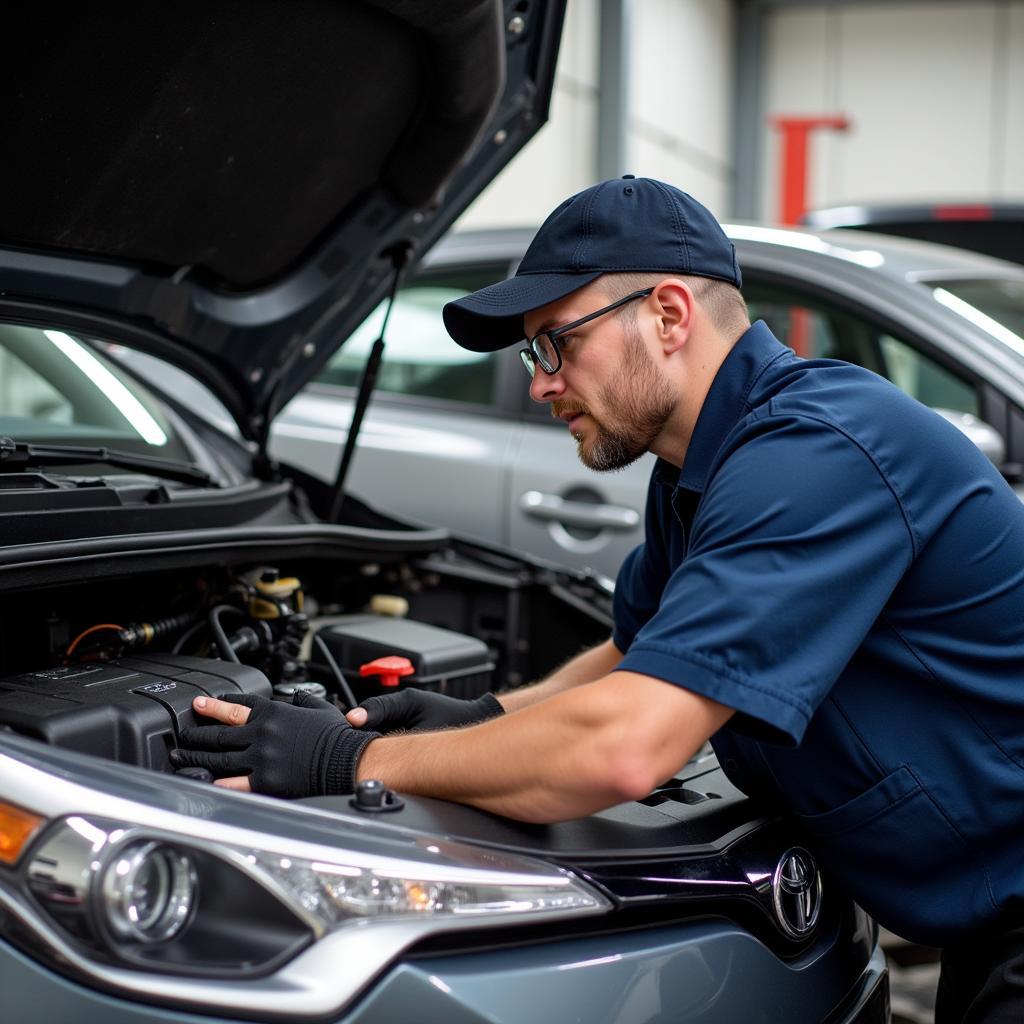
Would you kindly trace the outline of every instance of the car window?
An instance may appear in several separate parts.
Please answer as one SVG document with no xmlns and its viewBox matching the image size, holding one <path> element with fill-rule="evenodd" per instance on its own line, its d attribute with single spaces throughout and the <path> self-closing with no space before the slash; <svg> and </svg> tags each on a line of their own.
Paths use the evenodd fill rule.
<svg viewBox="0 0 1024 1024">
<path fill-rule="evenodd" d="M 187 458 L 187 452 L 156 398 L 114 365 L 96 347 L 63 331 L 22 325 L 0 324 L 0 434 L 22 441 L 28 441 L 105 446 L 177 459 Z"/>
<path fill-rule="evenodd" d="M 179 408 L 184 407 L 221 431 L 237 439 L 241 437 L 238 425 L 220 399 L 202 382 L 185 371 L 161 358 L 117 344 L 108 343 L 100 346 L 101 351 L 116 362 L 128 368 L 135 376 L 140 377 L 159 394 L 172 397 L 177 403 Z"/>
<path fill-rule="evenodd" d="M 497 393 L 496 374 L 498 358 L 496 353 L 474 353 L 461 348 L 446 333 L 441 315 L 444 304 L 503 278 L 508 267 L 504 264 L 490 272 L 478 271 L 429 276 L 414 282 L 399 291 L 386 331 L 384 354 L 375 390 L 416 397 L 438 399 L 473 405 L 491 405 Z M 371 349 L 381 330 L 387 301 L 380 304 L 353 333 L 316 378 L 319 383 L 357 387 Z"/>
<path fill-rule="evenodd" d="M 977 390 L 974 386 L 909 345 L 890 335 L 881 335 L 879 339 L 887 370 L 886 375 L 898 386 L 928 406 L 979 415 Z"/>
<path fill-rule="evenodd" d="M 861 365 L 887 378 L 916 399 L 932 407 L 979 415 L 980 401 L 974 382 L 960 376 L 916 346 L 885 331 L 864 317 L 821 301 L 766 284 L 745 285 L 744 292 L 752 320 L 764 319 L 775 335 L 799 355 L 811 358 L 834 358 Z"/>
</svg>

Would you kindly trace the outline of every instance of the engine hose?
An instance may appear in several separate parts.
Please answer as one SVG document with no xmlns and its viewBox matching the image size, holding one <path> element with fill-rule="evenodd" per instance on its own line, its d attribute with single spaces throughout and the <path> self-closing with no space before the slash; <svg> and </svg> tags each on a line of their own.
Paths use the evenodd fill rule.
<svg viewBox="0 0 1024 1024">
<path fill-rule="evenodd" d="M 217 646 L 222 658 L 237 663 L 241 661 L 232 647 L 220 622 L 220 614 L 230 611 L 238 614 L 242 614 L 239 609 L 231 605 L 217 605 L 209 610 L 208 621 Z"/>
<path fill-rule="evenodd" d="M 198 633 L 207 627 L 207 623 L 205 619 L 200 619 L 180 636 L 172 648 L 172 653 L 177 654 L 181 653 L 189 643 Z"/>
<path fill-rule="evenodd" d="M 331 651 L 323 639 L 317 633 L 313 638 L 313 642 L 317 645 L 323 655 L 334 677 L 343 699 L 347 705 L 346 711 L 357 707 L 358 703 L 345 677 Z"/>
</svg>

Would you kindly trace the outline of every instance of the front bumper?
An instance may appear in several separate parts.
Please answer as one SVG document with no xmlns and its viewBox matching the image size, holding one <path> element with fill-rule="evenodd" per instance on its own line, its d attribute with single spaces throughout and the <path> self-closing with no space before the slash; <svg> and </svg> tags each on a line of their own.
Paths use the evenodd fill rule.
<svg viewBox="0 0 1024 1024">
<path fill-rule="evenodd" d="M 420 1024 L 532 1024 L 538 1021 L 585 1021 L 589 1024 L 712 1024 L 748 1020 L 789 1024 L 885 1024 L 888 1020 L 888 981 L 884 958 L 878 944 L 853 987 L 841 984 L 849 966 L 835 942 L 788 963 L 782 961 L 748 933 L 721 922 L 702 922 L 614 935 L 595 936 L 534 946 L 406 960 L 391 968 L 342 1016 L 329 1019 L 337 1024 L 377 1024 L 413 1020 Z M 63 978 L 0 941 L 0 986 L 5 1024 L 102 1020 L 107 1024 L 205 1024 L 226 1019 L 150 1006 L 100 993 Z M 266 1020 L 254 1006 L 252 1020 Z"/>
</svg>

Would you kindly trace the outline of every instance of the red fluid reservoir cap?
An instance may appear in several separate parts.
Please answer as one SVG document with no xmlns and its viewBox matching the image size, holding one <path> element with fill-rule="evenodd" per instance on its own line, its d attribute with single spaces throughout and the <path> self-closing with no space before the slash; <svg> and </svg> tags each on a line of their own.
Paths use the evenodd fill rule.
<svg viewBox="0 0 1024 1024">
<path fill-rule="evenodd" d="M 360 676 L 364 677 L 376 675 L 380 677 L 379 682 L 383 687 L 398 687 L 400 678 L 414 673 L 414 667 L 409 659 L 401 656 L 386 656 L 377 659 L 360 667 Z"/>
</svg>

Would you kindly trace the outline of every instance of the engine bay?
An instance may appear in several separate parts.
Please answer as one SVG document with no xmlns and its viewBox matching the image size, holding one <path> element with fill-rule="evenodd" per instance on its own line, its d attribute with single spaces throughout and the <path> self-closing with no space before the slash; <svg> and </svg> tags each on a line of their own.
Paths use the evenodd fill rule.
<svg viewBox="0 0 1024 1024">
<path fill-rule="evenodd" d="M 182 727 L 200 724 L 191 707 L 194 697 L 246 693 L 289 701 L 302 688 L 347 710 L 370 695 L 415 686 L 463 698 L 531 681 L 606 633 L 604 612 L 543 571 L 527 572 L 521 562 L 488 553 L 459 557 L 449 548 L 423 557 L 376 562 L 301 558 L 284 568 L 269 564 L 209 565 L 52 585 L 5 593 L 0 610 L 0 727 L 62 748 L 163 772 L 173 771 L 168 756 Z M 545 628 L 557 604 L 559 632 Z"/>
</svg>

